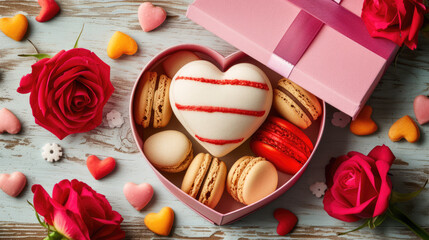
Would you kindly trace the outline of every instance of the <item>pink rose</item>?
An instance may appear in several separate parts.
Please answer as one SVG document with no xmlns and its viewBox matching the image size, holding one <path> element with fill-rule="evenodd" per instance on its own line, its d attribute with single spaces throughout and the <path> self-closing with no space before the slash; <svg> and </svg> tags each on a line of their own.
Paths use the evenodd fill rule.
<svg viewBox="0 0 429 240">
<path fill-rule="evenodd" d="M 386 145 L 376 147 L 366 156 L 357 152 L 349 152 L 347 155 L 332 159 L 326 168 L 326 181 L 328 188 L 323 201 L 325 211 L 331 216 L 340 220 L 348 222 L 353 222 L 365 218 L 372 218 L 383 214 L 389 206 L 389 201 L 392 187 L 388 172 L 395 158 L 392 152 Z"/>
<path fill-rule="evenodd" d="M 52 199 L 42 186 L 37 184 L 32 186 L 32 191 L 34 194 L 34 207 L 37 212 L 44 217 L 46 223 L 54 227 L 58 233 L 69 239 L 78 240 L 85 240 L 110 239 L 108 240 L 123 239 L 126 234 L 121 230 L 120 225 L 123 219 L 119 213 L 113 210 L 110 204 L 104 196 L 96 192 L 86 184 L 77 180 L 63 180 L 54 186 Z"/>
<path fill-rule="evenodd" d="M 85 132 L 93 129 L 102 123 L 102 111 L 104 106 L 112 94 L 114 89 L 110 81 L 110 67 L 89 50 L 80 48 L 77 48 L 66 51 L 62 50 L 52 58 L 46 58 L 39 61 L 32 65 L 32 72 L 21 79 L 20 86 L 17 90 L 20 93 L 30 93 L 30 103 L 36 123 L 53 133 L 60 139 L 62 139 L 70 134 Z"/>
<path fill-rule="evenodd" d="M 416 48 L 417 44 L 418 31 L 422 26 L 424 19 L 424 15 L 426 12 L 426 8 L 422 0 L 365 0 L 363 6 L 361 17 L 366 25 L 369 32 L 372 37 L 382 37 L 391 40 L 401 47 L 404 43 L 412 50 Z"/>
</svg>

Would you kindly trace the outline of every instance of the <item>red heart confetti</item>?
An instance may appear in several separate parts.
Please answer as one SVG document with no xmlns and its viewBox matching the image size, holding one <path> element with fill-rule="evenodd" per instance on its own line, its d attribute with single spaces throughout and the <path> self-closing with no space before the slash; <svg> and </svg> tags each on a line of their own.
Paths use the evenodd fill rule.
<svg viewBox="0 0 429 240">
<path fill-rule="evenodd" d="M 93 155 L 89 156 L 86 163 L 87 163 L 87 167 L 90 172 L 95 179 L 98 180 L 104 177 L 113 171 L 116 165 L 115 159 L 111 157 L 109 157 L 103 160 L 101 160 L 97 157 Z"/>
<path fill-rule="evenodd" d="M 51 19 L 55 16 L 57 15 L 60 10 L 60 8 L 56 2 L 54 1 L 56 0 L 38 0 L 39 5 L 41 6 L 41 10 L 39 14 L 36 18 L 37 21 L 40 22 L 45 22 Z"/>
<path fill-rule="evenodd" d="M 295 214 L 286 209 L 280 208 L 279 208 L 274 211 L 274 217 L 279 223 L 277 227 L 277 233 L 282 236 L 283 236 L 287 234 L 294 228 L 297 223 L 298 219 Z"/>
</svg>

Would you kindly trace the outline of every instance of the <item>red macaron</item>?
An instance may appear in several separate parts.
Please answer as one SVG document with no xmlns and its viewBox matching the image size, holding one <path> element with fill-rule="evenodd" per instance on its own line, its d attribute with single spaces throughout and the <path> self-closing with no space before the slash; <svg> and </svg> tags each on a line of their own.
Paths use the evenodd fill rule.
<svg viewBox="0 0 429 240">
<path fill-rule="evenodd" d="M 313 144 L 309 138 L 301 130 L 291 123 L 281 118 L 270 116 L 258 131 L 254 135 L 250 143 L 252 151 L 259 156 L 263 157 L 270 161 L 281 171 L 290 174 L 294 174 L 300 170 L 310 156 L 313 150 Z"/>
</svg>

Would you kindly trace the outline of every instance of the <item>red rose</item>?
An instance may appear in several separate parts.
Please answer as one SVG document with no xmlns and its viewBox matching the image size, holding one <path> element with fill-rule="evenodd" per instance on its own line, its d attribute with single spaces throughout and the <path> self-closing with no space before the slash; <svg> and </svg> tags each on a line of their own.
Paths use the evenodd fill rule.
<svg viewBox="0 0 429 240">
<path fill-rule="evenodd" d="M 401 47 L 404 43 L 412 50 L 416 48 L 417 44 L 418 31 L 422 26 L 426 9 L 425 5 L 423 4 L 423 0 L 365 0 L 363 6 L 361 17 L 366 25 L 369 32 L 372 37 L 381 37 L 391 40 Z"/>
<path fill-rule="evenodd" d="M 32 73 L 25 76 L 21 79 L 20 86 L 17 90 L 20 93 L 30 93 L 30 103 L 36 123 L 48 130 L 61 139 L 70 134 L 90 131 L 102 123 L 102 111 L 104 106 L 112 94 L 114 89 L 110 81 L 110 67 L 89 50 L 80 48 L 77 48 L 66 51 L 62 50 L 52 58 L 43 59 L 32 65 Z"/>
<path fill-rule="evenodd" d="M 52 199 L 42 186 L 37 184 L 32 186 L 32 191 L 34 194 L 34 207 L 37 212 L 44 217 L 46 223 L 54 227 L 57 232 L 68 239 L 79 240 L 85 240 L 110 239 L 108 240 L 123 239 L 126 234 L 121 230 L 120 225 L 123 219 L 119 213 L 113 210 L 110 204 L 104 196 L 96 192 L 86 184 L 77 180 L 63 180 L 54 186 Z"/>
<path fill-rule="evenodd" d="M 326 181 L 328 188 L 323 201 L 325 211 L 331 216 L 340 220 L 348 222 L 353 222 L 365 218 L 372 218 L 383 214 L 389 206 L 389 201 L 392 187 L 388 172 L 395 157 L 391 151 L 386 145 L 376 147 L 366 156 L 357 152 L 350 152 L 346 155 L 332 160 L 326 168 Z"/>
</svg>

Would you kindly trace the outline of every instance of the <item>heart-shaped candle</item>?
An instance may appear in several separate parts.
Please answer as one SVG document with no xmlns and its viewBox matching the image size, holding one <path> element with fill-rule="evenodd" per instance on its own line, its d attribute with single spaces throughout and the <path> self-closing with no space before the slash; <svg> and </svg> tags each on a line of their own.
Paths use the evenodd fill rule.
<svg viewBox="0 0 429 240">
<path fill-rule="evenodd" d="M 213 209 L 208 207 L 197 200 L 191 197 L 180 189 L 183 177 L 182 175 L 159 172 L 147 159 L 143 150 L 143 142 L 150 136 L 162 130 L 151 128 L 144 128 L 134 121 L 134 114 L 133 110 L 136 103 L 137 87 L 142 80 L 143 74 L 148 71 L 156 71 L 160 74 L 164 74 L 162 66 L 163 62 L 175 53 L 182 51 L 189 51 L 195 54 L 201 59 L 209 61 L 215 65 L 218 70 L 214 73 L 221 74 L 231 71 L 234 65 L 242 63 L 250 63 L 261 69 L 272 80 L 270 85 L 275 86 L 277 80 L 282 78 L 281 76 L 259 63 L 242 52 L 237 52 L 225 58 L 214 50 L 198 45 L 191 45 L 190 44 L 177 46 L 164 50 L 152 59 L 142 70 L 136 82 L 131 96 L 130 111 L 131 126 L 136 143 L 144 158 L 163 184 L 181 201 L 206 219 L 219 225 L 227 224 L 254 211 L 280 196 L 296 182 L 305 170 L 311 160 L 314 151 L 302 168 L 293 176 L 278 171 L 278 186 L 275 192 L 263 199 L 249 205 L 242 204 L 234 200 L 228 193 L 224 193 L 217 206 Z M 310 139 L 316 149 L 321 138 L 325 121 L 325 114 L 323 113 L 321 117 L 310 127 L 304 131 Z M 253 155 L 247 142 L 246 142 L 220 159 L 226 163 L 228 170 L 232 166 L 234 162 L 242 156 Z M 173 116 L 170 122 L 165 128 L 174 129 L 186 133 L 187 131 L 181 123 Z M 197 138 L 189 136 L 189 131 L 188 135 L 193 144 L 193 149 L 195 153 L 206 152 L 206 149 L 198 143 Z M 258 88 L 246 87 L 253 90 L 251 92 L 258 92 L 262 94 L 269 92 Z M 197 82 L 186 80 L 177 80 L 183 84 L 201 84 Z M 241 106 L 234 106 L 249 110 L 264 111 L 258 108 L 252 109 L 243 108 L 247 103 L 240 102 Z M 230 85 L 224 85 L 226 92 L 234 86 Z M 216 88 L 221 86 L 212 84 L 208 86 Z M 200 112 L 185 112 L 184 113 L 203 114 Z M 230 125 L 231 129 L 242 126 Z M 196 102 L 195 105 L 202 105 L 204 102 Z M 322 101 L 323 112 L 325 112 L 325 106 Z M 189 103 L 176 101 L 184 105 Z M 243 75 L 237 76 L 243 79 Z M 255 81 L 252 78 L 246 80 Z M 246 101 L 247 97 L 241 100 Z M 249 118 L 245 114 L 244 118 Z M 238 88 L 244 88 L 242 85 Z M 265 110 L 269 112 L 269 108 Z"/>
<path fill-rule="evenodd" d="M 191 135 L 215 157 L 223 157 L 243 143 L 254 133 L 267 117 L 272 103 L 272 88 L 269 79 L 262 70 L 252 64 L 246 63 L 239 63 L 229 68 L 226 72 L 222 72 L 213 64 L 204 60 L 199 60 L 188 63 L 177 72 L 170 87 L 170 101 L 173 111 L 178 119 Z"/>
</svg>

